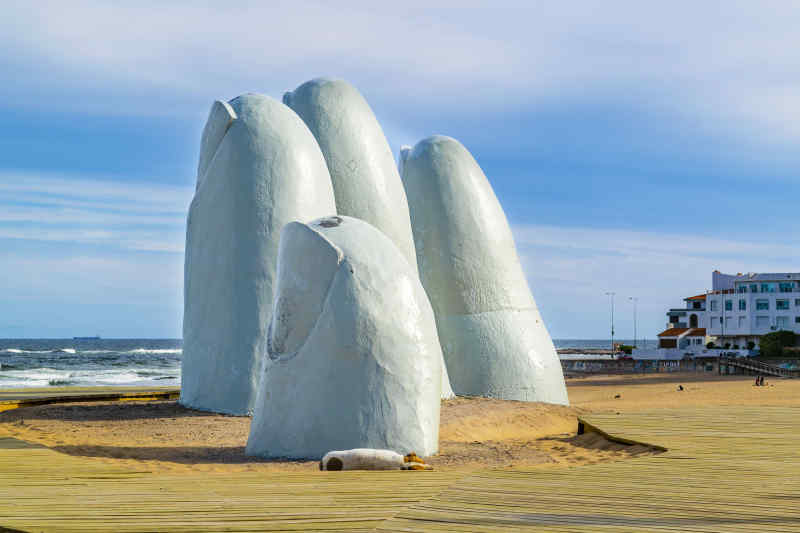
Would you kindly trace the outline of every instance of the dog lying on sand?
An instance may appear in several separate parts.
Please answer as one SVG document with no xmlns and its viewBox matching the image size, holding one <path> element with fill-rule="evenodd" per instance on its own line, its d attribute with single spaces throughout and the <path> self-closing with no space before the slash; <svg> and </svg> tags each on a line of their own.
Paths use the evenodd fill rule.
<svg viewBox="0 0 800 533">
<path fill-rule="evenodd" d="M 405 455 L 389 450 L 359 448 L 350 450 L 328 452 L 319 463 L 321 470 L 337 471 L 342 470 L 432 470 L 431 466 L 426 464 L 414 451 Z"/>
</svg>

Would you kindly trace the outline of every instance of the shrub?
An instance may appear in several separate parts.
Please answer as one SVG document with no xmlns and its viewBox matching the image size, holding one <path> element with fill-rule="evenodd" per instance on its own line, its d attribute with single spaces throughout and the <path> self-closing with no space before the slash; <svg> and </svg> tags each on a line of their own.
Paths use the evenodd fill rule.
<svg viewBox="0 0 800 533">
<path fill-rule="evenodd" d="M 755 347 L 755 342 L 753 341 L 748 341 L 747 344 L 747 349 L 749 350 L 753 350 Z"/>
<path fill-rule="evenodd" d="M 627 345 L 622 344 L 618 345 L 618 349 L 626 354 L 630 355 L 632 353 L 632 349 L 635 348 L 631 345 Z"/>
<path fill-rule="evenodd" d="M 724 346 L 724 349 L 729 349 L 731 348 L 731 344 L 730 342 L 726 342 Z"/>
<path fill-rule="evenodd" d="M 715 345 L 713 341 L 706 343 L 706 347 L 707 349 L 711 349 L 715 348 Z"/>
<path fill-rule="evenodd" d="M 761 355 L 765 357 L 781 357 L 783 353 L 783 349 L 786 347 L 794 346 L 796 341 L 796 334 L 792 331 L 784 330 L 781 330 L 761 336 L 760 346 Z"/>
<path fill-rule="evenodd" d="M 733 350 L 734 349 L 738 350 L 739 349 L 739 345 L 738 344 L 734 344 L 733 346 Z"/>
</svg>

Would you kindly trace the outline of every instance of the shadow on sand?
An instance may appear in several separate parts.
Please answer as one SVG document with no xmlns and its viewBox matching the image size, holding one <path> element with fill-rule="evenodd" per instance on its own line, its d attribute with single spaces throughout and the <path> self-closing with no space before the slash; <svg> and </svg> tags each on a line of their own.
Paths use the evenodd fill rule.
<svg viewBox="0 0 800 533">
<path fill-rule="evenodd" d="M 285 459 L 268 459 L 246 456 L 244 446 L 226 447 L 185 446 L 181 447 L 134 447 L 112 446 L 77 445 L 52 446 L 53 450 L 73 456 L 121 459 L 130 459 L 142 461 L 161 461 L 185 464 L 236 464 L 259 463 L 273 463 L 300 464 L 308 461 Z"/>
<path fill-rule="evenodd" d="M 109 421 L 197 417 L 219 417 L 224 415 L 185 408 L 175 401 L 158 401 L 154 402 L 107 402 L 71 404 L 59 404 L 25 407 L 8 411 L 0 414 L 0 421 L 11 422 L 21 419 L 32 420 L 55 420 L 84 422 L 89 421 Z"/>
</svg>

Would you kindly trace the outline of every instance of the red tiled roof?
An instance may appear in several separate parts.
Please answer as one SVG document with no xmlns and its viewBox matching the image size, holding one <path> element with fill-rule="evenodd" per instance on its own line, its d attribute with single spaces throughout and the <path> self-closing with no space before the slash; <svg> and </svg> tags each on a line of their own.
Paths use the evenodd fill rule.
<svg viewBox="0 0 800 533">
<path fill-rule="evenodd" d="M 706 333 L 706 328 L 670 328 L 657 335 L 659 337 L 679 337 L 685 333 L 689 336 L 695 337 L 696 336 L 701 336 L 705 337 Z"/>
<path fill-rule="evenodd" d="M 658 334 L 658 337 L 675 337 L 679 336 L 690 329 L 688 328 L 670 328 Z"/>
<path fill-rule="evenodd" d="M 704 300 L 706 299 L 706 295 L 704 294 L 700 294 L 702 295 L 698 295 L 685 298 L 684 300 Z"/>
</svg>

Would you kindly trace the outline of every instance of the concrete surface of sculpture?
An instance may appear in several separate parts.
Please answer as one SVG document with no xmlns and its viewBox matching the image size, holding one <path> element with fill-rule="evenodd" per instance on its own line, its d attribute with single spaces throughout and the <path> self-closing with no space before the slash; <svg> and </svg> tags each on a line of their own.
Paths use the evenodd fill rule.
<svg viewBox="0 0 800 533">
<path fill-rule="evenodd" d="M 286 93 L 283 98 L 285 104 L 292 108 L 305 122 L 317 140 L 324 155 L 331 177 L 339 215 L 351 216 L 365 221 L 381 231 L 393 241 L 412 266 L 416 269 L 416 257 L 406 195 L 390 148 L 381 127 L 365 99 L 354 87 L 345 81 L 320 78 L 303 83 L 294 91 Z"/>
<path fill-rule="evenodd" d="M 290 221 L 306 221 L 336 213 L 332 186 L 323 156 L 313 136 L 301 119 L 284 104 L 263 95 L 246 94 L 228 102 L 216 102 L 212 107 L 202 138 L 196 192 L 188 214 L 185 261 L 184 314 L 181 403 L 192 408 L 239 415 L 251 413 L 265 350 L 266 331 L 271 315 L 275 269 L 280 231 Z"/>
<path fill-rule="evenodd" d="M 316 138 L 325 157 L 333 184 L 338 214 L 362 219 L 381 231 L 391 239 L 415 269 L 417 262 L 406 196 L 392 153 L 381 127 L 365 99 L 354 87 L 345 81 L 320 78 L 303 83 L 295 91 L 284 94 L 284 100 L 305 122 Z M 445 366 L 443 376 L 443 398 L 453 397 Z"/>
<path fill-rule="evenodd" d="M 289 223 L 281 234 L 273 313 L 268 335 L 266 360 L 245 453 L 265 457 L 320 458 L 329 450 L 360 448 L 391 449 L 404 454 L 414 450 L 424 456 L 437 452 L 441 387 L 441 352 L 433 313 L 417 273 L 390 239 L 366 222 L 350 217 L 327 217 L 310 224 Z"/>
<path fill-rule="evenodd" d="M 439 335 L 451 382 L 456 394 L 488 396 L 506 399 L 568 404 L 567 394 L 559 359 L 530 291 L 518 258 L 511 231 L 503 211 L 486 177 L 470 153 L 456 140 L 443 136 L 433 136 L 420 142 L 412 149 L 404 148 L 401 152 L 400 163 L 409 204 L 421 279 L 435 313 Z"/>
</svg>

